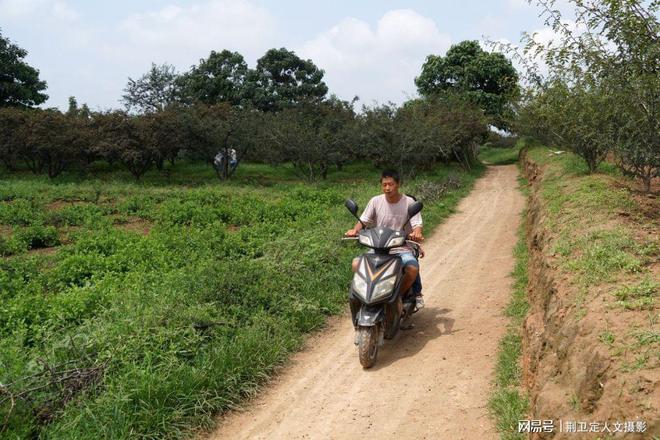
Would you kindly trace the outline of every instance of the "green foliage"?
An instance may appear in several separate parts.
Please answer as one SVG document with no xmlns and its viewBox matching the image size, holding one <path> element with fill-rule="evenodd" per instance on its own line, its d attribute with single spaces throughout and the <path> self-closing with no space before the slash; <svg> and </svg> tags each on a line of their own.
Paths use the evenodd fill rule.
<svg viewBox="0 0 660 440">
<path fill-rule="evenodd" d="M 59 241 L 56 229 L 52 226 L 34 225 L 23 228 L 18 228 L 14 233 L 14 239 L 21 243 L 24 243 L 28 249 L 35 249 L 55 246 L 59 244 Z"/>
<path fill-rule="evenodd" d="M 552 0 L 540 0 L 536 2 L 542 9 L 542 15 L 558 36 L 554 42 L 543 44 L 538 42 L 530 35 L 524 36 L 525 54 L 532 59 L 527 74 L 530 80 L 530 86 L 520 109 L 517 130 L 523 134 L 538 136 L 546 143 L 573 151 L 585 160 L 590 172 L 594 172 L 608 152 L 613 152 L 622 171 L 641 179 L 647 192 L 651 189 L 651 179 L 660 175 L 660 124 L 658 116 L 660 93 L 660 76 L 656 73 L 660 55 L 658 10 L 660 3 L 635 0 L 601 0 L 590 2 L 571 0 L 576 18 L 574 26 L 568 26 Z M 549 73 L 542 77 L 533 59 L 542 59 L 548 66 Z"/>
<path fill-rule="evenodd" d="M 524 438 L 522 434 L 518 432 L 518 421 L 523 419 L 528 409 L 529 403 L 527 397 L 520 392 L 520 378 L 521 374 L 520 357 L 522 350 L 522 324 L 529 308 L 527 297 L 528 271 L 528 251 L 525 238 L 524 223 L 524 215 L 518 233 L 518 240 L 514 250 L 515 264 L 513 273 L 514 283 L 511 299 L 505 312 L 511 319 L 505 335 L 500 341 L 496 369 L 496 375 L 494 389 L 488 403 L 490 411 L 495 420 L 496 426 L 502 439 L 520 439 Z"/>
<path fill-rule="evenodd" d="M 478 146 L 487 136 L 487 123 L 480 110 L 457 95 L 444 95 L 431 99 L 410 101 L 398 109 L 392 105 L 375 106 L 371 108 L 364 108 L 359 118 L 359 138 L 367 153 L 367 157 L 380 167 L 393 167 L 405 176 L 413 176 L 419 171 L 431 168 L 437 164 L 450 161 L 458 161 L 468 168 L 475 164 Z"/>
<path fill-rule="evenodd" d="M 511 116 L 510 104 L 518 95 L 518 76 L 515 69 L 511 63 L 503 54 L 495 52 L 490 53 L 483 50 L 480 46 L 478 41 L 464 41 L 452 46 L 447 52 L 445 56 L 429 55 L 424 63 L 420 76 L 414 80 L 420 94 L 427 97 L 450 91 L 464 95 L 477 104 L 484 112 L 492 118 L 493 124 L 501 128 L 507 127 Z"/>
<path fill-rule="evenodd" d="M 246 164 L 226 186 L 214 185 L 214 175 L 198 164 L 176 164 L 182 185 L 169 184 L 156 170 L 146 174 L 140 184 L 124 182 L 131 177 L 120 172 L 99 172 L 99 179 L 52 184 L 37 177 L 14 176 L 0 182 L 1 224 L 14 215 L 43 220 L 12 226 L 10 234 L 46 240 L 75 226 L 68 241 L 51 254 L 26 251 L 0 261 L 0 382 L 16 395 L 35 387 L 45 387 L 28 393 L 29 399 L 18 398 L 3 435 L 11 437 L 80 438 L 183 438 L 199 427 L 209 427 L 217 413 L 233 407 L 256 390 L 301 342 L 303 334 L 323 326 L 327 315 L 342 312 L 346 299 L 346 281 L 350 276 L 350 261 L 360 250 L 338 239 L 352 221 L 341 202 L 348 196 L 363 204 L 378 191 L 378 171 L 367 166 L 351 164 L 314 186 L 296 179 L 291 168 Z M 429 228 L 447 216 L 470 188 L 480 169 L 467 174 L 455 166 L 444 166 L 423 177 L 431 182 L 443 182 L 460 175 L 461 187 L 449 187 L 440 200 L 426 203 L 424 215 Z M 112 224 L 117 215 L 151 222 L 149 233 L 133 232 Z M 80 372 L 77 380 L 55 380 L 71 369 Z M 0 424 L 9 413 L 9 401 L 0 401 Z"/>
<path fill-rule="evenodd" d="M 614 292 L 614 295 L 617 300 L 617 304 L 626 309 L 631 310 L 653 310 L 655 306 L 655 298 L 659 295 L 660 289 L 660 283 L 650 278 L 646 278 L 638 284 L 622 286 Z"/>
<path fill-rule="evenodd" d="M 328 92 L 328 87 L 323 81 L 324 71 L 320 69 L 310 60 L 303 60 L 292 51 L 283 48 L 273 49 L 267 51 L 262 57 L 258 59 L 256 68 L 248 74 L 244 88 L 244 96 L 251 101 L 256 108 L 266 111 L 277 111 L 304 102 L 320 102 Z"/>
<path fill-rule="evenodd" d="M 517 145 L 511 148 L 500 148 L 484 146 L 480 148 L 478 157 L 482 162 L 493 165 L 504 165 L 516 163 L 519 157 L 520 145 Z"/>
<path fill-rule="evenodd" d="M 264 135 L 270 150 L 266 156 L 273 162 L 290 161 L 296 170 L 309 181 L 327 177 L 331 165 L 341 166 L 351 158 L 352 141 L 355 136 L 356 124 L 352 104 L 334 97 L 321 103 L 305 103 L 266 115 Z"/>
<path fill-rule="evenodd" d="M 198 66 L 193 66 L 189 72 L 183 75 L 179 79 L 184 99 L 211 105 L 227 102 L 236 105 L 243 101 L 245 92 L 245 84 L 248 74 L 248 67 L 241 53 L 224 50 L 220 52 L 212 51 L 207 59 L 201 59 Z"/>
<path fill-rule="evenodd" d="M 158 65 L 152 63 L 150 70 L 137 80 L 129 79 L 123 94 L 122 99 L 127 111 L 136 111 L 139 113 L 155 113 L 163 110 L 178 101 L 180 93 L 177 81 L 178 76 L 173 65 L 166 64 Z"/>
<path fill-rule="evenodd" d="M 35 106 L 44 103 L 48 98 L 48 96 L 42 92 L 46 89 L 46 82 L 39 79 L 39 71 L 26 63 L 24 59 L 27 55 L 27 51 L 14 44 L 0 33 L 0 107 L 10 106 L 27 107 Z"/>
</svg>

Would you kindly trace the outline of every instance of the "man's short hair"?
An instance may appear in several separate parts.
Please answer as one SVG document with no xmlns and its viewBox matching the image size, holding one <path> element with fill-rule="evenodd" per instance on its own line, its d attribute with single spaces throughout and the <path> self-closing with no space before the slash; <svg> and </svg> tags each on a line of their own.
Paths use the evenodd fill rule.
<svg viewBox="0 0 660 440">
<path fill-rule="evenodd" d="M 400 176 L 398 172 L 396 170 L 392 169 L 386 169 L 382 171 L 380 179 L 381 183 L 384 178 L 392 178 L 396 183 L 400 183 Z"/>
</svg>

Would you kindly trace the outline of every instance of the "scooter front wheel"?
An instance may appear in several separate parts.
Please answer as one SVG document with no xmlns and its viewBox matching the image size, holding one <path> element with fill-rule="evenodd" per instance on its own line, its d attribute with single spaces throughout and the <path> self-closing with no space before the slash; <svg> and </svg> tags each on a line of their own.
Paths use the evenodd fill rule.
<svg viewBox="0 0 660 440">
<path fill-rule="evenodd" d="M 379 345 L 379 335 L 380 327 L 378 324 L 373 326 L 362 326 L 358 328 L 358 343 L 359 359 L 362 366 L 366 369 L 371 368 L 376 362 Z"/>
</svg>

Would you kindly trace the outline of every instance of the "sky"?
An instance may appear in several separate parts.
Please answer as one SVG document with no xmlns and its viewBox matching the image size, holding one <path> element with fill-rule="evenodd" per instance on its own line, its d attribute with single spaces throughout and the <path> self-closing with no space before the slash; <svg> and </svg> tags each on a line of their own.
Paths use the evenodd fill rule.
<svg viewBox="0 0 660 440">
<path fill-rule="evenodd" d="M 242 53 L 250 67 L 270 48 L 286 47 L 325 70 L 324 80 L 332 93 L 348 101 L 357 95 L 363 104 L 392 102 L 399 103 L 416 96 L 414 80 L 428 54 L 443 55 L 451 45 L 467 39 L 519 42 L 523 31 L 544 35 L 549 32 L 539 15 L 540 9 L 524 0 L 409 0 L 337 0 L 318 2 L 295 0 L 119 0 L 111 1 L 53 0 L 0 0 L 0 33 L 28 51 L 27 62 L 40 71 L 40 78 L 47 82 L 49 99 L 43 106 L 66 109 L 69 96 L 75 96 L 79 104 L 86 103 L 95 111 L 121 107 L 120 99 L 129 77 L 137 79 L 148 70 L 152 62 L 173 64 L 179 72 L 184 72 L 214 51 L 228 49 Z"/>
</svg>

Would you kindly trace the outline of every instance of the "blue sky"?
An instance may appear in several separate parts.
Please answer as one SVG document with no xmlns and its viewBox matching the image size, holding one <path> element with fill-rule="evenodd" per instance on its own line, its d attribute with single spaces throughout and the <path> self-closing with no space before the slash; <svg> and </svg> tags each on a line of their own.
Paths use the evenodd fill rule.
<svg viewBox="0 0 660 440">
<path fill-rule="evenodd" d="M 184 71 L 214 50 L 230 49 L 241 52 L 250 66 L 270 47 L 286 47 L 313 61 L 326 72 L 325 80 L 332 91 L 346 100 L 358 95 L 363 103 L 394 101 L 399 103 L 415 94 L 414 80 L 427 54 L 444 54 L 450 45 L 466 39 L 490 39 L 518 42 L 523 31 L 547 33 L 536 6 L 530 6 L 525 0 L 397 1 L 392 0 L 330 1 L 325 2 L 257 0 L 158 0 L 98 2 L 75 0 L 0 0 L 0 28 L 3 35 L 29 51 L 28 62 L 40 70 L 42 79 L 47 81 L 50 98 L 45 105 L 65 108 L 70 95 L 96 109 L 117 108 L 128 77 L 138 77 L 148 69 L 151 62 L 174 64 L 179 71 Z"/>
</svg>

